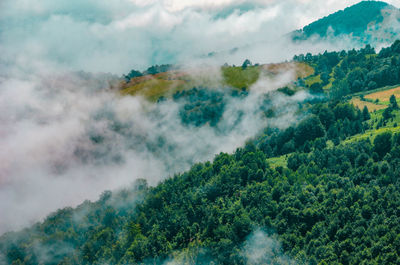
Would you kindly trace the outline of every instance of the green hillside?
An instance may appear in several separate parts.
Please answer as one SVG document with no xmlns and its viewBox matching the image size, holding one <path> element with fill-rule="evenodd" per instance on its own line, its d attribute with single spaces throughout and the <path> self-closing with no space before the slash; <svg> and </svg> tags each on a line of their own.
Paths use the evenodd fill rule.
<svg viewBox="0 0 400 265">
<path fill-rule="evenodd" d="M 363 1 L 357 4 L 318 20 L 306 26 L 301 30 L 294 33 L 294 39 L 299 40 L 303 40 L 315 35 L 323 38 L 328 36 L 329 33 L 333 36 L 344 35 L 348 35 L 352 37 L 356 37 L 364 41 L 371 41 L 370 37 L 366 31 L 371 27 L 375 30 L 380 30 L 381 25 L 380 24 L 386 16 L 393 12 L 400 12 L 397 8 L 384 2 L 378 1 Z"/>
<path fill-rule="evenodd" d="M 169 259 L 196 264 L 247 264 L 242 252 L 243 244 L 250 232 L 258 227 L 267 228 L 271 236 L 276 233 L 286 256 L 299 264 L 359 264 L 363 262 L 378 264 L 397 264 L 400 260 L 400 218 L 398 214 L 400 199 L 399 163 L 400 159 L 400 134 L 380 133 L 371 141 L 367 139 L 330 147 L 323 144 L 329 139 L 336 140 L 331 128 L 342 128 L 337 137 L 344 139 L 361 130 L 368 120 L 349 105 L 339 104 L 335 106 L 329 102 L 316 105 L 310 110 L 317 114 L 289 130 L 269 132 L 232 154 L 218 154 L 212 163 L 208 162 L 194 165 L 191 170 L 166 180 L 155 187 L 148 187 L 144 180 L 137 181 L 135 185 L 119 192 L 104 192 L 97 202 L 86 202 L 74 209 L 68 208 L 60 210 L 47 217 L 45 221 L 21 232 L 4 234 L 0 240 L 0 248 L 9 264 L 132 264 L 156 264 Z M 282 141 L 292 142 L 296 151 L 290 150 L 279 152 L 290 152 L 286 164 L 270 158 L 272 143 Z M 356 127 L 347 122 L 349 118 L 362 127 Z M 279 260 L 279 254 L 271 255 L 270 260 Z M 319 128 L 310 134 L 309 128 Z M 333 120 L 325 120 L 330 114 Z M 276 162 L 280 166 L 269 165 Z"/>
<path fill-rule="evenodd" d="M 192 69 L 186 72 L 184 69 L 176 70 L 170 70 L 164 66 L 162 72 L 153 71 L 150 75 L 147 70 L 143 74 L 134 70 L 130 73 L 136 73 L 136 75 L 127 75 L 125 82 L 120 83 L 121 95 L 140 95 L 151 101 L 156 101 L 162 97 L 172 97 L 173 94 L 180 91 L 191 89 L 194 87 L 204 87 L 215 88 L 228 87 L 237 90 L 248 90 L 259 79 L 260 75 L 272 77 L 277 75 L 283 71 L 294 71 L 293 82 L 300 78 L 308 77 L 314 73 L 314 69 L 308 64 L 301 62 L 290 63 L 270 64 L 249 66 L 245 68 L 241 66 L 225 66 L 221 67 L 221 74 L 215 75 L 216 70 L 212 68 L 207 69 Z"/>
<path fill-rule="evenodd" d="M 213 161 L 193 165 L 190 170 L 167 179 L 154 187 L 149 187 L 145 180 L 139 180 L 132 186 L 116 192 L 105 191 L 96 202 L 85 202 L 76 208 L 66 208 L 49 215 L 44 221 L 22 231 L 8 233 L 0 237 L 0 260 L 8 264 L 163 264 L 169 261 L 181 264 L 249 264 L 249 257 L 245 252 L 253 231 L 266 230 L 264 237 L 277 239 L 277 248 L 261 250 L 271 264 L 400 264 L 400 153 L 400 112 L 396 97 L 396 87 L 372 88 L 400 81 L 394 78 L 399 71 L 398 59 L 400 50 L 397 43 L 377 54 L 369 48 L 338 53 L 327 53 L 310 56 L 296 56 L 297 60 L 314 66 L 320 79 L 314 78 L 320 89 L 299 79 L 297 89 L 306 89 L 321 96 L 300 103 L 304 118 L 297 124 L 285 129 L 270 127 L 232 154 L 218 154 Z M 204 112 L 209 112 L 208 107 L 198 108 L 204 101 L 213 108 L 216 124 L 222 108 L 221 92 L 193 89 L 174 94 L 174 99 L 189 98 L 187 110 L 196 112 L 201 126 Z M 382 99 L 391 94 L 383 110 L 373 112 L 367 108 L 359 109 L 351 102 L 356 96 L 361 101 L 377 97 Z M 324 90 L 320 81 L 332 84 Z M 390 64 L 391 71 L 386 71 L 385 64 Z M 394 75 L 388 80 L 385 75 Z"/>
</svg>

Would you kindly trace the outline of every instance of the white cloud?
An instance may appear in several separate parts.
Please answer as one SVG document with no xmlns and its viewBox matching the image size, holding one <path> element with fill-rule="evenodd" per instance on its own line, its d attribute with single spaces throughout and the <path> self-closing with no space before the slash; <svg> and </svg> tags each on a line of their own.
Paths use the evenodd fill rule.
<svg viewBox="0 0 400 265">
<path fill-rule="evenodd" d="M 195 161 L 211 159 L 216 152 L 232 151 L 265 125 L 254 110 L 260 103 L 258 93 L 274 89 L 283 83 L 263 79 L 256 86 L 255 92 L 244 101 L 231 100 L 224 118 L 224 125 L 232 128 L 234 114 L 238 109 L 248 114 L 241 124 L 224 134 L 218 133 L 207 126 L 197 130 L 187 128 L 178 123 L 177 104 L 147 105 L 142 99 L 128 97 L 122 98 L 113 92 L 105 91 L 106 83 L 101 75 L 95 77 L 69 73 L 70 70 L 101 71 L 122 74 L 133 68 L 145 68 L 156 63 L 194 63 L 203 55 L 213 51 L 228 51 L 235 47 L 243 47 L 237 54 L 224 53 L 215 59 L 217 65 L 226 62 L 238 64 L 247 58 L 260 63 L 289 59 L 295 53 L 321 50 L 346 46 L 347 42 L 330 45 L 324 43 L 301 47 L 290 45 L 282 35 L 301 26 L 298 22 L 313 19 L 351 3 L 351 1 L 304 1 L 299 4 L 298 0 L 278 1 L 239 1 L 117 0 L 113 1 L 105 0 L 2 0 L 0 6 L 0 139 L 0 232 L 26 224 L 60 207 L 77 204 L 86 198 L 94 199 L 102 190 L 117 188 L 139 177 L 147 177 L 152 184 L 172 173 L 186 169 Z M 114 118 L 129 126 L 123 134 L 111 130 L 110 125 Z M 105 137 L 106 145 L 94 146 L 88 135 L 98 133 Z M 281 124 L 276 120 L 267 121 L 279 126 L 287 124 L 293 117 L 294 109 L 288 108 L 288 112 L 283 114 L 285 124 Z M 157 141 L 163 140 L 164 135 L 168 144 L 165 150 L 150 151 Z M 286 97 L 278 96 L 275 103 L 288 102 Z M 251 8 L 239 11 L 242 4 L 252 4 Z M 158 119 L 151 116 L 151 112 L 159 112 Z M 227 11 L 224 16 L 215 16 L 221 11 Z M 277 81 L 287 81 L 288 76 L 283 76 Z M 175 149 L 172 156 L 167 148 Z"/>
<path fill-rule="evenodd" d="M 298 263 L 284 254 L 279 241 L 276 235 L 269 236 L 266 232 L 258 228 L 250 234 L 245 242 L 243 247 L 242 254 L 245 258 L 248 265 L 269 264 L 282 264 L 293 265 Z"/>
<path fill-rule="evenodd" d="M 3 56 L 2 60 L 8 62 L 23 58 L 28 63 L 27 68 L 35 62 L 39 61 L 66 69 L 111 72 L 120 74 L 128 72 L 132 68 L 145 68 L 152 64 L 173 63 L 196 59 L 209 52 L 224 51 L 258 42 L 271 43 L 287 33 L 323 16 L 357 2 L 356 0 L 338 1 L 312 0 L 289 0 L 285 1 L 269 0 L 229 0 L 217 1 L 203 0 L 199 1 L 163 0 L 138 0 L 94 1 L 62 0 L 58 1 L 44 0 L 3 0 L 0 15 L 0 22 L 2 26 L 0 33 L 0 51 Z M 268 47 L 257 51 L 261 60 L 264 53 L 268 53 Z M 226 62 L 237 63 L 232 60 L 226 54 Z M 221 13 L 226 15 L 217 17 Z"/>
<path fill-rule="evenodd" d="M 218 152 L 232 152 L 268 124 L 285 127 L 296 119 L 293 115 L 296 111 L 298 99 L 277 94 L 272 101 L 275 107 L 283 110 L 282 115 L 275 119 L 266 120 L 258 110 L 263 103 L 261 95 L 263 91 L 272 91 L 290 81 L 290 76 L 283 75 L 270 82 L 266 79 L 245 99 L 227 97 L 224 116 L 216 129 L 206 125 L 197 129 L 182 125 L 179 114 L 180 103 L 168 101 L 161 104 L 152 104 L 139 97 L 123 97 L 108 89 L 108 78 L 101 75 L 96 76 L 79 73 L 61 73 L 57 71 L 45 72 L 47 68 L 33 75 L 11 77 L 0 82 L 0 149 L 0 216 L 0 233 L 12 229 L 20 228 L 58 208 L 78 204 L 86 199 L 94 200 L 105 189 L 115 189 L 126 186 L 138 178 L 146 178 L 152 186 L 164 178 L 187 169 L 195 162 L 209 160 Z"/>
</svg>

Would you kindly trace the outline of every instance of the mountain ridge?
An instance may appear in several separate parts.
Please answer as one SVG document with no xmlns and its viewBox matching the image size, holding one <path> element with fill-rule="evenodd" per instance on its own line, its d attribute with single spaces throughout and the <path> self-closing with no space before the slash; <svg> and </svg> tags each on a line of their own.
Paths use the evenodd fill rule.
<svg viewBox="0 0 400 265">
<path fill-rule="evenodd" d="M 389 41 L 395 41 L 389 37 L 395 37 L 390 33 L 395 33 L 397 29 L 391 28 L 391 25 L 384 25 L 384 21 L 387 19 L 396 19 L 400 22 L 400 9 L 383 1 L 363 1 L 359 3 L 338 11 L 315 21 L 292 33 L 293 40 L 297 41 L 306 40 L 314 37 L 321 38 L 336 37 L 346 35 L 355 38 L 364 43 L 368 43 L 376 41 L 382 41 L 382 39 L 374 39 L 374 35 L 380 35 L 385 32 Z"/>
</svg>

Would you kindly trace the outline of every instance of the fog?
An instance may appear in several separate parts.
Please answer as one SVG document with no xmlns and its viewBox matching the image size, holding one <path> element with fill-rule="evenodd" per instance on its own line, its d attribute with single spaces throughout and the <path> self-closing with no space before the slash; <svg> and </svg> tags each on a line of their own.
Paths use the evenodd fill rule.
<svg viewBox="0 0 400 265">
<path fill-rule="evenodd" d="M 254 85 L 253 91 L 246 97 L 238 97 L 226 96 L 225 110 L 221 120 L 215 128 L 207 124 L 199 128 L 182 124 L 179 112 L 184 102 L 168 100 L 155 104 L 139 97 L 122 96 L 116 91 L 109 88 L 110 81 L 102 75 L 68 72 L 63 74 L 57 73 L 27 77 L 22 80 L 11 78 L 2 81 L 0 119 L 2 124 L 0 144 L 2 149 L 0 171 L 0 209 L 2 217 L 0 221 L 0 231 L 18 228 L 33 222 L 58 208 L 71 205 L 77 205 L 85 199 L 95 199 L 105 189 L 117 189 L 129 184 L 138 178 L 146 178 L 151 185 L 175 173 L 188 169 L 193 163 L 212 159 L 214 155 L 222 151 L 231 152 L 244 144 L 246 140 L 255 135 L 265 126 L 284 127 L 296 121 L 297 102 L 301 102 L 309 96 L 305 93 L 299 93 L 292 97 L 277 93 L 271 95 L 272 99 L 269 107 L 273 108 L 278 116 L 266 120 L 259 108 L 265 104 L 261 95 L 283 86 L 293 80 L 293 76 L 288 71 L 272 79 L 262 78 Z"/>
<path fill-rule="evenodd" d="M 252 54 L 243 53 L 232 57 L 226 55 L 218 61 L 239 64 L 245 55 L 255 62 L 264 62 L 281 61 L 292 57 L 299 47 L 306 51 L 323 51 L 330 48 L 340 49 L 349 46 L 344 43 L 306 47 L 308 45 L 293 46 L 281 37 L 290 32 L 300 28 L 313 21 L 345 7 L 358 2 L 358 0 L 288 0 L 284 1 L 270 0 L 223 0 L 219 1 L 161 0 L 127 0 L 101 1 L 89 0 L 82 1 L 70 0 L 53 1 L 49 0 L 3 0 L 0 4 L 0 46 L 2 66 L 17 63 L 26 71 L 35 70 L 39 63 L 70 70 L 81 70 L 93 72 L 109 72 L 119 74 L 126 73 L 132 68 L 143 69 L 153 64 L 172 63 L 186 63 L 191 60 L 195 60 L 211 52 L 227 51 L 239 47 L 251 47 Z M 394 5 L 399 0 L 391 0 Z"/>
<path fill-rule="evenodd" d="M 194 162 L 210 160 L 219 152 L 232 152 L 267 126 L 286 127 L 300 118 L 295 115 L 299 103 L 310 96 L 301 92 L 292 98 L 273 92 L 271 107 L 276 108 L 277 117 L 267 120 L 258 109 L 264 104 L 260 95 L 273 91 L 293 80 L 293 72 L 289 71 L 271 79 L 264 77 L 257 82 L 248 96 L 244 98 L 227 97 L 223 118 L 216 128 L 206 125 L 199 128 L 182 125 L 178 114 L 182 103 L 171 101 L 153 104 L 140 97 L 121 96 L 115 88 L 121 75 L 133 68 L 144 69 L 153 64 L 171 63 L 185 65 L 200 63 L 219 65 L 224 62 L 239 64 L 246 58 L 262 63 L 287 60 L 297 53 L 308 51 L 316 52 L 352 46 L 350 42 L 343 40 L 339 43 L 310 43 L 297 46 L 284 37 L 286 33 L 303 26 L 307 23 L 356 1 L 313 1 L 301 0 L 279 1 L 233 1 L 123 0 L 54 1 L 50 0 L 3 0 L 0 5 L 0 233 L 21 228 L 39 220 L 57 208 L 76 205 L 87 199 L 95 200 L 104 189 L 117 189 L 129 184 L 138 178 L 146 178 L 152 186 L 173 174 L 188 169 Z M 204 60 L 204 55 L 212 51 L 221 52 L 224 56 Z M 241 48 L 239 52 L 231 54 L 225 52 L 237 47 Z M 221 78 L 217 72 L 214 78 Z"/>
<path fill-rule="evenodd" d="M 253 232 L 249 234 L 249 235 L 240 247 L 239 257 L 243 262 L 243 264 L 253 265 L 272 264 L 282 265 L 309 264 L 304 260 L 295 260 L 284 253 L 277 235 L 264 229 L 255 227 Z M 208 255 L 206 249 L 192 249 L 183 253 L 179 252 L 172 254 L 173 258 L 168 259 L 160 263 L 163 265 L 182 265 L 205 264 L 218 264 Z M 148 264 L 152 264 L 150 261 Z"/>
</svg>

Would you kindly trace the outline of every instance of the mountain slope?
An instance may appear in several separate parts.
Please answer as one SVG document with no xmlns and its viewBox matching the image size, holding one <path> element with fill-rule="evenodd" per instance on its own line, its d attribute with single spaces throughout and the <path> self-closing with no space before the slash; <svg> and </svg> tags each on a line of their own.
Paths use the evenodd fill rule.
<svg viewBox="0 0 400 265">
<path fill-rule="evenodd" d="M 370 114 L 366 108 L 362 111 L 348 103 L 349 98 L 338 97 L 331 100 L 321 97 L 301 102 L 304 120 L 286 129 L 270 127 L 232 154 L 218 154 L 212 162 L 196 164 L 188 171 L 167 179 L 154 187 L 149 187 L 144 179 L 134 185 L 118 192 L 104 192 L 97 202 L 86 202 L 74 209 L 66 208 L 49 215 L 44 221 L 17 233 L 11 232 L 0 237 L 0 264 L 96 264 L 180 264 L 291 264 L 391 264 L 400 264 L 400 126 L 400 109 L 392 96 L 385 109 Z M 320 54 L 309 58 L 317 70 L 327 68 L 325 63 L 341 61 L 340 67 L 348 66 L 349 74 L 335 74 L 351 84 L 361 82 L 349 82 L 349 78 L 360 78 L 368 68 L 377 68 L 387 62 L 399 74 L 400 41 L 376 55 L 373 49 L 352 50 L 348 52 Z M 363 90 L 365 100 L 376 98 L 385 103 L 389 94 L 395 94 L 398 89 L 373 94 Z M 362 87 L 356 86 L 348 91 L 356 92 Z M 255 260 L 250 253 L 260 253 Z M 280 165 L 269 165 L 278 160 Z M 335 61 L 334 54 L 342 59 Z M 351 70 L 354 64 L 357 75 Z M 259 244 L 263 247 L 251 248 Z"/>
<path fill-rule="evenodd" d="M 170 70 L 159 72 L 153 74 L 144 72 L 143 75 L 131 77 L 128 75 L 125 81 L 120 84 L 121 94 L 126 95 L 140 95 L 151 101 L 156 101 L 162 97 L 170 97 L 177 92 L 190 89 L 194 87 L 228 87 L 234 89 L 250 89 L 252 85 L 256 83 L 260 76 L 275 76 L 288 71 L 293 71 L 293 81 L 310 76 L 314 73 L 314 69 L 306 63 L 291 62 L 291 63 L 268 64 L 258 65 L 249 65 L 248 67 L 226 66 L 216 69 L 212 67 L 184 70 Z"/>
<path fill-rule="evenodd" d="M 213 161 L 194 165 L 190 171 L 166 180 L 155 187 L 148 187 L 145 181 L 138 181 L 135 186 L 116 193 L 106 192 L 94 203 L 86 202 L 74 209 L 67 208 L 50 215 L 45 221 L 19 233 L 9 233 L 0 237 L 0 262 L 2 252 L 5 264 L 168 264 L 173 261 L 179 264 L 238 264 L 363 264 L 399 264 L 400 260 L 400 192 L 399 172 L 400 154 L 400 135 L 392 135 L 387 132 L 377 136 L 373 142 L 365 141 L 331 147 L 323 144 L 326 139 L 319 133 L 339 126 L 347 130 L 353 130 L 353 126 L 348 121 L 367 124 L 364 115 L 348 104 L 325 103 L 313 106 L 312 111 L 319 114 L 307 119 L 296 127 L 276 133 L 267 132 L 257 145 L 249 144 L 230 155 L 221 153 Z M 298 150 L 290 155 L 286 167 L 271 168 L 266 161 L 270 143 L 290 141 Z M 261 244 L 257 263 L 253 262 L 248 252 L 253 253 L 258 248 L 248 250 L 248 246 L 260 244 L 260 240 L 253 244 L 251 233 L 260 229 L 270 231 L 259 236 L 276 247 Z M 320 119 L 324 120 L 328 114 L 332 115 L 332 124 L 321 125 Z M 307 129 L 320 127 L 321 131 L 311 132 Z M 302 144 L 304 137 L 311 141 Z M 285 254 L 278 254 L 281 247 Z"/>
<path fill-rule="evenodd" d="M 397 31 L 393 24 L 400 18 L 399 13 L 399 9 L 384 2 L 376 1 L 364 1 L 357 4 L 318 20 L 306 26 L 301 30 L 296 31 L 293 35 L 294 40 L 304 40 L 314 36 L 321 38 L 334 37 L 341 35 L 346 35 L 364 42 L 374 41 L 374 38 L 386 40 L 387 39 L 394 40 L 392 39 Z"/>
</svg>

